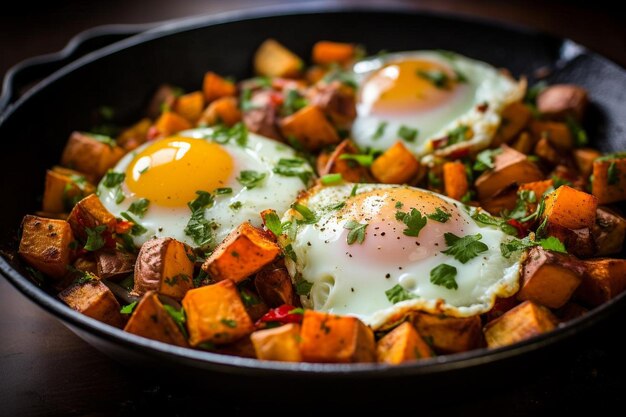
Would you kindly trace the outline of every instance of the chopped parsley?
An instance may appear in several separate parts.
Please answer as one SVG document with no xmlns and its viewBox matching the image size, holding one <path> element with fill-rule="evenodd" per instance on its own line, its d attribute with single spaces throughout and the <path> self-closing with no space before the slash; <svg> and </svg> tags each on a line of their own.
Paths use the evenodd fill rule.
<svg viewBox="0 0 626 417">
<path fill-rule="evenodd" d="M 292 245 L 293 244 L 288 244 L 288 245 L 284 247 L 284 252 L 292 261 L 297 262 L 297 257 Z"/>
<path fill-rule="evenodd" d="M 481 234 L 469 235 L 462 237 L 457 236 L 452 233 L 446 232 L 444 236 L 448 249 L 441 252 L 453 257 L 464 264 L 470 260 L 478 256 L 479 254 L 488 250 L 488 246 L 479 240 L 483 238 Z"/>
<path fill-rule="evenodd" d="M 451 214 L 443 210 L 439 207 L 437 207 L 435 213 L 428 214 L 427 217 L 432 220 L 442 223 L 446 223 L 451 216 Z"/>
<path fill-rule="evenodd" d="M 539 245 L 544 249 L 562 253 L 567 253 L 565 246 L 559 239 L 553 236 L 551 236 L 546 238 L 539 241 Z"/>
<path fill-rule="evenodd" d="M 582 147 L 588 144 L 588 137 L 586 132 L 578 122 L 577 120 L 570 116 L 566 116 L 566 123 L 574 139 L 575 145 L 578 147 Z"/>
<path fill-rule="evenodd" d="M 251 307 L 260 303 L 260 300 L 251 292 L 247 290 L 242 290 L 241 289 L 240 294 L 242 301 L 246 307 Z"/>
<path fill-rule="evenodd" d="M 503 219 L 494 217 L 485 212 L 477 212 L 471 215 L 472 219 L 478 223 L 486 225 L 491 225 L 500 228 L 504 232 L 510 235 L 516 236 L 518 234 L 516 228 Z"/>
<path fill-rule="evenodd" d="M 105 240 L 102 234 L 107 229 L 107 225 L 100 225 L 93 228 L 86 227 L 85 231 L 87 235 L 87 240 L 84 246 L 84 249 L 90 251 L 96 251 L 102 248 L 105 244 Z"/>
<path fill-rule="evenodd" d="M 290 89 L 285 93 L 283 104 L 281 108 L 281 115 L 286 116 L 290 115 L 307 106 L 309 102 L 295 89 Z"/>
<path fill-rule="evenodd" d="M 395 204 L 395 208 L 397 209 L 401 209 L 403 207 L 403 203 L 399 201 L 398 200 Z"/>
<path fill-rule="evenodd" d="M 128 315 L 132 313 L 138 302 L 139 301 L 135 301 L 131 303 L 126 305 L 120 309 L 120 313 Z"/>
<path fill-rule="evenodd" d="M 321 183 L 324 185 L 333 185 L 342 182 L 343 178 L 341 173 L 334 173 L 332 174 L 327 174 L 321 177 Z"/>
<path fill-rule="evenodd" d="M 124 181 L 125 177 L 125 173 L 120 173 L 109 170 L 105 175 L 102 182 L 103 186 L 111 189 L 118 186 Z"/>
<path fill-rule="evenodd" d="M 388 122 L 380 122 L 377 128 L 372 137 L 372 140 L 377 140 L 381 138 L 383 136 L 386 129 L 388 125 Z"/>
<path fill-rule="evenodd" d="M 521 240 L 517 239 L 501 243 L 500 247 L 503 257 L 508 258 L 510 257 L 512 253 L 517 251 L 535 246 L 540 246 L 544 249 L 562 253 L 568 253 L 563 243 L 557 238 L 552 236 L 547 238 L 536 241 L 532 241 L 527 237 Z"/>
<path fill-rule="evenodd" d="M 310 293 L 313 283 L 307 281 L 303 279 L 302 279 L 298 281 L 297 282 L 295 286 L 296 292 L 297 295 L 301 295 L 308 296 Z"/>
<path fill-rule="evenodd" d="M 273 172 L 279 175 L 290 177 L 299 177 L 304 185 L 308 185 L 312 176 L 313 176 L 313 172 L 308 169 L 308 165 L 304 159 L 300 158 L 281 158 L 278 162 L 278 164 L 274 167 Z"/>
<path fill-rule="evenodd" d="M 405 213 L 400 211 L 397 211 L 395 216 L 397 220 L 402 221 L 407 227 L 403 230 L 403 234 L 407 236 L 418 237 L 421 230 L 426 224 L 427 220 L 427 216 L 422 216 L 421 212 L 414 208 L 413 207 L 410 211 Z"/>
<path fill-rule="evenodd" d="M 356 196 L 358 188 L 358 184 L 355 184 L 352 189 L 350 195 L 350 197 L 352 197 Z"/>
<path fill-rule="evenodd" d="M 368 224 L 362 224 L 357 222 L 352 219 L 344 224 L 343 228 L 349 230 L 347 237 L 347 241 L 348 245 L 352 245 L 354 242 L 361 244 L 364 242 L 365 236 L 365 232 Z"/>
<path fill-rule="evenodd" d="M 77 273 L 78 277 L 75 279 L 73 283 L 77 285 L 81 285 L 87 283 L 95 282 L 99 281 L 99 278 L 94 274 L 90 272 L 86 271 L 79 270 L 75 268 L 71 267 L 68 267 L 71 271 Z"/>
<path fill-rule="evenodd" d="M 245 147 L 247 145 L 248 137 L 248 130 L 245 124 L 240 122 L 230 127 L 223 125 L 216 125 L 213 129 L 212 135 L 210 135 L 213 140 L 218 143 L 223 144 L 227 143 L 234 139 L 236 144 L 241 147 Z"/>
<path fill-rule="evenodd" d="M 237 323 L 235 320 L 229 319 L 221 319 L 220 322 L 226 326 L 230 328 L 235 328 L 237 327 Z"/>
<path fill-rule="evenodd" d="M 441 186 L 442 185 L 442 181 L 440 177 L 434 172 L 433 171 L 429 171 L 427 177 L 429 186 L 434 187 L 436 188 Z"/>
<path fill-rule="evenodd" d="M 142 198 L 140 199 L 135 201 L 129 206 L 128 210 L 129 212 L 134 214 L 141 218 L 144 216 L 149 206 L 150 202 L 148 199 Z"/>
<path fill-rule="evenodd" d="M 116 146 L 116 141 L 112 138 L 108 136 L 94 133 L 90 133 L 88 132 L 83 134 L 99 142 L 107 145 L 112 148 Z"/>
<path fill-rule="evenodd" d="M 68 212 L 81 200 L 83 199 L 86 194 L 87 180 L 83 175 L 70 174 L 69 180 L 64 187 L 62 197 L 62 199 L 64 206 Z M 74 192 L 77 188 L 78 192 Z"/>
<path fill-rule="evenodd" d="M 228 206 L 233 210 L 238 210 L 242 207 L 242 203 L 239 201 L 237 201 L 233 203 Z"/>
<path fill-rule="evenodd" d="M 447 133 L 448 143 L 446 144 L 451 145 L 456 144 L 462 142 L 466 140 L 468 136 L 469 128 L 467 125 L 460 125 Z"/>
<path fill-rule="evenodd" d="M 456 267 L 446 264 L 442 264 L 431 270 L 430 275 L 430 282 L 435 285 L 442 286 L 448 289 L 458 289 L 458 285 L 456 281 L 457 270 Z"/>
<path fill-rule="evenodd" d="M 280 236 L 282 233 L 282 225 L 280 220 L 278 216 L 275 211 L 270 211 L 264 215 L 264 219 L 265 225 L 275 236 Z"/>
<path fill-rule="evenodd" d="M 252 102 L 251 100 L 252 96 L 252 90 L 249 88 L 245 88 L 241 90 L 240 99 L 240 106 L 242 111 L 246 112 L 254 109 L 257 108 Z"/>
<path fill-rule="evenodd" d="M 336 204 L 332 205 L 326 207 L 327 210 L 336 211 L 334 210 L 339 210 L 344 207 L 345 207 L 346 204 L 345 201 L 344 202 L 340 202 Z"/>
<path fill-rule="evenodd" d="M 356 154 L 344 153 L 339 156 L 339 160 L 350 160 L 354 161 L 360 165 L 366 167 L 370 167 L 374 160 L 374 154 Z"/>
<path fill-rule="evenodd" d="M 610 164 L 607 171 L 607 181 L 608 185 L 615 185 L 619 183 L 619 178 L 620 172 L 616 165 L 614 161 L 610 163 Z"/>
<path fill-rule="evenodd" d="M 147 229 L 144 227 L 136 220 L 126 212 L 123 212 L 119 214 L 125 219 L 133 223 L 133 226 L 131 227 L 130 234 L 133 236 L 139 236 L 147 232 Z"/>
<path fill-rule="evenodd" d="M 192 213 L 191 217 L 184 230 L 185 234 L 191 237 L 196 245 L 200 246 L 204 246 L 210 243 L 213 239 L 213 235 L 212 230 L 214 223 L 209 221 L 205 217 L 205 209 L 213 205 L 214 200 L 212 195 L 205 191 L 195 191 L 198 196 L 194 201 L 187 203 Z"/>
<path fill-rule="evenodd" d="M 163 306 L 166 311 L 171 317 L 177 325 L 183 334 L 186 338 L 188 337 L 186 328 L 185 327 L 186 317 L 184 309 L 182 307 L 178 310 L 171 306 L 163 303 Z"/>
<path fill-rule="evenodd" d="M 395 286 L 385 291 L 385 296 L 386 294 L 388 300 L 393 304 L 395 304 L 399 302 L 417 298 L 417 296 L 404 289 L 400 284 L 396 284 Z"/>
<path fill-rule="evenodd" d="M 233 189 L 229 187 L 226 187 L 222 188 L 217 188 L 215 191 L 217 196 L 218 195 L 226 195 L 231 194 L 233 193 Z"/>
<path fill-rule="evenodd" d="M 239 177 L 236 178 L 238 182 L 247 188 L 252 189 L 258 186 L 263 182 L 267 175 L 266 173 L 262 173 L 252 170 L 241 170 Z"/>
<path fill-rule="evenodd" d="M 290 206 L 302 216 L 302 220 L 298 220 L 299 223 L 308 224 L 313 224 L 317 222 L 319 218 L 314 212 L 304 205 L 297 203 L 295 203 Z"/>
<path fill-rule="evenodd" d="M 477 154 L 476 161 L 473 166 L 473 170 L 478 171 L 484 171 L 488 169 L 494 169 L 494 160 L 496 155 L 503 153 L 501 148 L 496 149 L 488 149 L 481 152 Z"/>
<path fill-rule="evenodd" d="M 398 128 L 397 136 L 404 140 L 404 141 L 409 142 L 411 143 L 415 141 L 419 132 L 418 129 L 408 127 L 404 125 L 401 125 L 399 129 Z"/>
<path fill-rule="evenodd" d="M 335 69 L 328 72 L 323 78 L 326 83 L 330 83 L 334 81 L 338 81 L 343 84 L 347 86 L 356 90 L 358 86 L 351 72 L 346 71 L 342 71 L 338 66 Z"/>
<path fill-rule="evenodd" d="M 449 76 L 443 71 L 439 70 L 417 70 L 416 73 L 417 76 L 429 82 L 439 89 L 447 89 L 451 80 Z"/>
</svg>

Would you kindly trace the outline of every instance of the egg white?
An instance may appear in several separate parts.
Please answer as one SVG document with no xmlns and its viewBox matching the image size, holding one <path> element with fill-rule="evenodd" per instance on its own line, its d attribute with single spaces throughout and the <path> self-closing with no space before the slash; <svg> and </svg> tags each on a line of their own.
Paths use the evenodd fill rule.
<svg viewBox="0 0 626 417">
<path fill-rule="evenodd" d="M 259 228 L 262 224 L 259 212 L 272 208 L 280 214 L 285 212 L 301 191 L 307 188 L 300 178 L 279 175 L 273 171 L 281 158 L 293 158 L 297 156 L 293 149 L 278 142 L 253 133 L 249 133 L 246 147 L 241 147 L 232 141 L 221 145 L 231 156 L 234 166 L 231 176 L 223 186 L 232 188 L 233 193 L 224 195 L 214 195 L 215 202 L 212 207 L 205 210 L 205 219 L 215 222 L 213 246 L 221 241 L 242 222 L 249 222 Z M 133 238 L 135 245 L 140 246 L 152 237 L 171 237 L 195 247 L 194 240 L 183 232 L 192 214 L 188 207 L 167 207 L 151 204 L 143 218 L 130 214 L 148 231 Z M 101 183 L 98 188 L 99 197 L 106 208 L 117 217 L 121 217 L 121 212 L 127 212 L 130 205 L 141 197 L 133 194 L 123 182 L 122 187 L 125 198 L 119 205 L 115 201 L 115 189 L 109 189 Z M 236 179 L 242 170 L 251 170 L 266 174 L 264 181 L 257 187 L 249 189 L 241 185 Z M 213 130 L 209 127 L 178 132 L 177 136 L 210 141 Z M 151 143 L 147 143 L 122 158 L 112 171 L 124 173 L 134 157 Z M 309 164 L 305 162 L 301 168 L 313 172 Z M 241 204 L 240 208 L 234 209 L 232 204 Z"/>
<path fill-rule="evenodd" d="M 386 149 L 400 139 L 397 133 L 402 125 L 419 130 L 416 141 L 404 143 L 417 157 L 433 153 L 444 156 L 463 148 L 479 150 L 489 145 L 501 122 L 500 114 L 506 105 L 519 100 L 524 96 L 527 82 L 523 79 L 518 82 L 486 63 L 447 51 L 409 51 L 388 54 L 363 60 L 355 64 L 353 68 L 354 77 L 361 90 L 368 77 L 389 63 L 412 59 L 433 61 L 456 70 L 465 76 L 468 81 L 457 86 L 467 90 L 463 95 L 447 106 L 409 115 L 399 115 L 383 118 L 369 114 L 364 103 L 357 103 L 357 116 L 352 127 L 351 134 L 354 141 L 363 148 Z M 470 127 L 474 136 L 466 141 L 434 151 L 430 140 L 442 138 L 461 125 Z M 379 136 L 375 138 L 377 130 L 382 123 L 386 123 L 386 127 Z"/>
<path fill-rule="evenodd" d="M 459 216 L 463 221 L 464 235 L 480 233 L 483 241 L 490 249 L 464 264 L 450 256 L 439 252 L 446 247 L 437 248 L 437 255 L 417 261 L 408 260 L 402 264 L 392 265 L 382 259 L 359 259 L 352 257 L 351 248 L 345 252 L 345 246 L 337 244 L 346 237 L 344 226 L 348 218 L 339 219 L 333 206 L 348 199 L 353 189 L 352 183 L 338 186 L 314 188 L 300 201 L 320 217 L 316 224 L 300 224 L 285 243 L 290 243 L 296 258 L 295 262 L 287 257 L 285 262 L 295 283 L 304 280 L 312 284 L 310 295 L 300 297 L 303 305 L 313 309 L 339 314 L 356 316 L 375 329 L 401 318 L 410 311 L 423 311 L 460 317 L 475 315 L 488 311 L 492 306 L 496 297 L 508 297 L 517 292 L 520 254 L 515 252 L 508 260 L 501 255 L 500 244 L 512 238 L 495 227 L 478 225 L 470 216 L 474 209 L 446 197 L 424 190 L 419 190 L 432 194 L 457 207 Z M 430 282 L 430 270 L 443 263 L 456 267 L 458 272 L 456 278 L 458 289 L 448 289 Z M 384 292 L 399 284 L 417 298 L 392 304 Z M 374 184 L 359 184 L 357 193 L 396 188 L 411 188 L 405 186 Z M 375 230 L 367 229 L 363 245 L 379 245 L 385 243 L 374 237 Z M 297 216 L 293 210 L 289 210 L 282 220 L 295 222 Z M 372 205 L 362 209 L 375 211 L 375 201 Z"/>
</svg>

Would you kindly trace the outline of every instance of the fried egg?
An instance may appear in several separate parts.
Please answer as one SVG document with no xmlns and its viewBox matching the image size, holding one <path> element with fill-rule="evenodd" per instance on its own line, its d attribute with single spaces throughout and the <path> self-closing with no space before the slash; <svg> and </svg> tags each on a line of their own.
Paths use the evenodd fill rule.
<svg viewBox="0 0 626 417">
<path fill-rule="evenodd" d="M 358 89 L 357 98 L 357 116 L 352 127 L 352 137 L 362 148 L 387 149 L 398 140 L 404 140 L 406 146 L 418 157 L 435 152 L 445 155 L 463 148 L 475 150 L 487 147 L 501 122 L 500 112 L 506 105 L 522 98 L 526 88 L 525 80 L 518 82 L 488 64 L 446 51 L 413 51 L 394 53 L 363 60 L 354 65 L 353 70 Z"/>
<path fill-rule="evenodd" d="M 201 246 L 210 248 L 224 239 L 229 232 L 245 221 L 257 226 L 261 225 L 260 211 L 271 208 L 280 213 L 286 211 L 300 192 L 307 188 L 312 169 L 306 160 L 297 157 L 292 149 L 273 140 L 252 133 L 233 139 L 209 128 L 181 132 L 175 136 L 149 142 L 122 158 L 115 168 L 99 184 L 98 193 L 105 207 L 117 217 L 139 223 L 140 229 L 135 229 L 133 238 L 135 245 L 139 246 L 152 237 L 171 237 L 195 247 Z M 189 204 L 198 198 L 195 218 L 191 219 L 194 209 Z"/>
<path fill-rule="evenodd" d="M 301 296 L 303 306 L 322 311 L 356 316 L 375 329 L 397 320 L 412 311 L 423 311 L 462 317 L 488 312 L 497 297 L 511 297 L 518 289 L 520 254 L 505 258 L 499 245 L 512 239 L 498 228 L 477 223 L 472 217 L 478 210 L 441 195 L 413 187 L 376 184 L 344 184 L 339 186 L 315 187 L 284 215 L 283 220 L 292 224 L 292 229 L 284 238 L 287 266 L 297 288 L 310 288 L 310 293 Z M 302 220 L 302 205 L 312 212 Z"/>
</svg>

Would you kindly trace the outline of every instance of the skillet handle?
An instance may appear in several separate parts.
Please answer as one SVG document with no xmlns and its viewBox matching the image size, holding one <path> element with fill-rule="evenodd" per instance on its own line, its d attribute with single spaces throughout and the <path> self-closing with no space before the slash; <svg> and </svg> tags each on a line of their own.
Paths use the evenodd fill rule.
<svg viewBox="0 0 626 417">
<path fill-rule="evenodd" d="M 108 25 L 95 27 L 82 32 L 72 38 L 62 50 L 58 52 L 32 57 L 20 62 L 8 70 L 4 78 L 0 98 L 0 115 L 4 113 L 11 104 L 28 88 L 35 83 L 82 56 L 101 48 L 124 39 L 154 28 L 157 24 L 149 23 L 150 24 Z"/>
</svg>

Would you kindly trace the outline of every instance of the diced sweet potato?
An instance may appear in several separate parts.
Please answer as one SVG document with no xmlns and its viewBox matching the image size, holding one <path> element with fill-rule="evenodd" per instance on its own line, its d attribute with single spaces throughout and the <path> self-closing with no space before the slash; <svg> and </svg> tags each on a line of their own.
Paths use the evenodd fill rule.
<svg viewBox="0 0 626 417">
<path fill-rule="evenodd" d="M 551 308 L 559 308 L 567 302 L 581 282 L 584 269 L 580 261 L 570 255 L 544 250 L 540 245 L 530 249 L 522 266 L 521 277 L 521 287 L 517 295 L 520 301 L 529 300 Z"/>
<path fill-rule="evenodd" d="M 60 299 L 73 309 L 87 316 L 110 325 L 120 328 L 124 326 L 125 320 L 120 311 L 120 305 L 111 291 L 108 287 L 98 280 L 93 280 L 87 282 L 73 285 L 67 288 L 58 295 Z"/>
<path fill-rule="evenodd" d="M 184 347 L 188 346 L 185 336 L 176 322 L 172 317 L 165 309 L 156 292 L 147 292 L 136 306 L 130 319 L 123 330 L 149 339 Z"/>
<path fill-rule="evenodd" d="M 93 274 L 100 278 L 102 278 L 98 273 L 96 262 L 90 258 L 86 257 L 79 257 L 74 261 L 73 266 L 76 270 Z"/>
<path fill-rule="evenodd" d="M 108 226 L 106 230 L 110 233 L 114 232 L 117 221 L 115 217 L 104 207 L 99 199 L 95 194 L 91 194 L 78 202 L 72 210 L 68 218 L 69 223 L 75 236 L 82 240 L 87 238 L 86 228 L 92 229 L 102 225 Z"/>
<path fill-rule="evenodd" d="M 571 229 L 590 228 L 595 224 L 596 212 L 598 201 L 593 195 L 577 190 L 566 185 L 563 185 L 545 197 L 545 207 L 543 215 L 550 223 L 557 224 L 563 227 Z"/>
<path fill-rule="evenodd" d="M 517 195 L 520 196 L 525 194 L 529 196 L 525 198 L 526 203 L 526 207 L 527 213 L 531 213 L 535 211 L 544 194 L 552 187 L 554 183 L 552 179 L 549 179 L 541 181 L 535 181 L 520 185 L 518 188 Z M 528 200 L 530 199 L 536 200 L 533 202 Z M 534 198 L 529 197 L 534 194 Z"/>
<path fill-rule="evenodd" d="M 534 148 L 534 152 L 538 157 L 547 162 L 553 165 L 559 164 L 563 161 L 563 157 L 559 153 L 550 143 L 547 138 L 544 137 L 539 139 L 536 143 Z"/>
<path fill-rule="evenodd" d="M 559 225 L 548 222 L 545 229 L 546 235 L 556 237 L 563 243 L 567 250 L 567 252 L 580 258 L 587 258 L 595 255 L 597 251 L 595 240 L 589 228 L 583 228 L 574 230 L 563 227 Z"/>
<path fill-rule="evenodd" d="M 149 129 L 152 125 L 152 121 L 148 118 L 143 118 L 141 120 L 122 132 L 116 139 L 117 144 L 127 151 L 133 150 L 146 141 Z"/>
<path fill-rule="evenodd" d="M 269 237 L 267 233 L 247 223 L 242 223 L 237 229 L 230 233 L 203 264 L 201 268 L 215 280 L 219 281 L 227 279 L 239 282 L 245 279 L 273 261 L 281 252 L 280 247 Z"/>
<path fill-rule="evenodd" d="M 173 110 L 179 115 L 184 117 L 188 121 L 194 125 L 202 113 L 204 108 L 204 94 L 200 91 L 190 93 L 185 94 L 177 98 L 176 102 L 174 103 Z"/>
<path fill-rule="evenodd" d="M 412 321 L 419 334 L 439 353 L 453 353 L 467 351 L 479 347 L 484 344 L 481 329 L 481 321 L 479 316 L 475 316 L 464 318 L 449 317 L 442 315 L 435 315 L 424 313 L 417 313 L 412 316 Z"/>
<path fill-rule="evenodd" d="M 209 102 L 224 97 L 236 95 L 236 87 L 234 83 L 213 72 L 210 71 L 205 74 L 203 81 L 203 91 L 206 101 Z"/>
<path fill-rule="evenodd" d="M 371 329 L 355 317 L 341 316 L 306 309 L 302 324 L 300 349 L 303 362 L 333 363 L 372 362 L 376 361 L 376 349 L 374 335 Z"/>
<path fill-rule="evenodd" d="M 327 115 L 335 126 L 339 128 L 349 128 L 356 115 L 356 103 L 355 90 L 338 81 L 334 81 L 330 83 L 321 83 L 307 90 L 306 97 L 309 103 L 318 107 Z"/>
<path fill-rule="evenodd" d="M 319 41 L 313 46 L 312 53 L 312 62 L 319 65 L 328 65 L 333 63 L 344 64 L 348 63 L 354 59 L 356 51 L 356 45 L 348 43 L 344 43 L 328 41 Z"/>
<path fill-rule="evenodd" d="M 243 304 L 236 286 L 231 280 L 224 280 L 217 283 L 188 291 L 182 303 L 186 313 L 189 333 L 189 343 L 194 347 L 207 342 L 218 345 L 231 343 L 249 334 L 254 330 L 254 326 Z"/>
<path fill-rule="evenodd" d="M 55 213 L 69 212 L 76 202 L 95 191 L 95 187 L 84 176 L 78 172 L 69 170 L 72 174 L 67 174 L 52 170 L 48 170 L 46 174 L 45 189 L 43 199 L 43 211 Z"/>
<path fill-rule="evenodd" d="M 507 210 L 512 211 L 515 207 L 517 202 L 518 196 L 515 184 L 511 184 L 513 185 L 500 191 L 491 197 L 480 202 L 480 207 L 481 207 L 493 215 L 500 216 L 503 210 Z"/>
<path fill-rule="evenodd" d="M 317 83 L 323 79 L 328 72 L 328 69 L 329 68 L 317 65 L 313 65 L 308 67 L 305 74 L 305 78 L 308 83 L 312 85 Z"/>
<path fill-rule="evenodd" d="M 317 150 L 325 146 L 335 144 L 341 140 L 335 129 L 326 118 L 324 114 L 320 108 L 314 105 L 308 105 L 295 113 L 283 119 L 280 124 L 281 130 L 284 137 L 293 137 L 308 150 L 313 151 Z"/>
<path fill-rule="evenodd" d="M 97 270 L 96 274 L 102 279 L 107 279 L 114 280 L 120 278 L 133 272 L 135 267 L 136 256 L 134 254 L 120 251 L 100 251 L 96 253 L 96 266 Z"/>
<path fill-rule="evenodd" d="M 626 200 L 626 158 L 617 158 L 613 159 L 605 157 L 594 161 L 593 166 L 592 194 L 598 199 L 598 204 L 606 204 Z"/>
<path fill-rule="evenodd" d="M 496 348 L 520 342 L 525 340 L 553 330 L 555 328 L 558 321 L 554 315 L 546 308 L 530 301 L 526 301 L 498 318 L 490 322 L 485 326 L 484 333 L 487 344 L 489 348 Z"/>
<path fill-rule="evenodd" d="M 62 154 L 61 163 L 65 167 L 73 169 L 82 173 L 91 181 L 96 182 L 111 168 L 120 160 L 125 153 L 124 149 L 120 147 L 112 141 L 101 140 L 101 136 L 78 132 L 73 132 L 68 141 Z"/>
<path fill-rule="evenodd" d="M 178 95 L 180 95 L 180 89 L 167 84 L 163 84 L 158 87 L 153 96 L 148 106 L 146 114 L 149 119 L 156 119 L 164 110 L 171 109 Z"/>
<path fill-rule="evenodd" d="M 622 259 L 608 259 L 592 259 L 584 261 L 584 272 L 582 282 L 576 293 L 576 298 L 587 305 L 594 307 L 602 304 L 617 296 L 626 289 L 626 260 Z"/>
<path fill-rule="evenodd" d="M 468 192 L 469 187 L 465 165 L 459 161 L 452 162 L 448 162 L 444 163 L 443 168 L 444 189 L 446 195 L 454 199 L 459 200 Z"/>
<path fill-rule="evenodd" d="M 565 151 L 571 150 L 574 145 L 574 139 L 568 126 L 564 123 L 538 120 L 533 120 L 530 125 L 531 132 L 539 139 L 544 138 L 558 150 Z"/>
<path fill-rule="evenodd" d="M 616 212 L 606 207 L 598 207 L 596 214 L 596 221 L 591 230 L 596 244 L 596 256 L 603 256 L 620 253 L 622 250 L 623 244 L 626 237 L 626 219 Z"/>
<path fill-rule="evenodd" d="M 285 304 L 290 305 L 294 305 L 294 294 L 293 287 L 289 273 L 284 267 L 276 267 L 274 264 L 269 267 L 265 268 L 258 272 L 254 280 L 255 286 L 260 296 L 268 306 L 275 308 Z"/>
<path fill-rule="evenodd" d="M 590 148 L 580 148 L 574 150 L 573 153 L 576 165 L 580 172 L 581 176 L 587 177 L 592 174 L 594 161 L 602 155 L 598 150 Z"/>
<path fill-rule="evenodd" d="M 26 215 L 23 220 L 22 225 L 22 233 L 18 252 L 23 259 L 36 269 L 54 278 L 60 279 L 66 274 L 68 265 L 71 259 L 71 252 L 70 245 L 73 240 L 73 234 L 69 224 L 65 220 L 48 219 L 30 215 Z"/>
<path fill-rule="evenodd" d="M 531 119 L 531 113 L 527 106 L 518 101 L 510 104 L 503 109 L 501 116 L 502 120 L 496 134 L 493 139 L 493 145 L 496 146 L 509 142 L 515 138 L 521 132 Z"/>
<path fill-rule="evenodd" d="M 169 296 L 177 300 L 181 300 L 189 290 L 193 288 L 193 282 L 194 264 L 191 250 L 187 245 L 172 238 L 167 237 L 148 240 L 140 249 L 135 266 L 135 274 L 133 294 L 139 296 L 149 291 L 156 291 L 161 294 Z"/>
<path fill-rule="evenodd" d="M 543 174 L 535 164 L 528 160 L 527 156 L 505 145 L 502 145 L 502 152 L 494 157 L 494 168 L 484 173 L 475 181 L 475 185 L 478 192 L 478 196 L 481 201 L 486 199 L 494 195 L 499 191 L 515 183 L 522 184 L 543 179 Z"/>
<path fill-rule="evenodd" d="M 433 354 L 428 344 L 422 338 L 415 329 L 412 324 L 408 322 L 404 322 L 380 339 L 377 344 L 377 361 L 392 364 L 396 364 L 419 359 L 432 357 Z"/>
<path fill-rule="evenodd" d="M 198 125 L 214 125 L 219 123 L 223 123 L 227 126 L 232 126 L 241 121 L 242 119 L 242 115 L 238 107 L 238 100 L 234 97 L 223 97 L 213 101 L 202 114 L 198 121 Z"/>
<path fill-rule="evenodd" d="M 333 173 L 340 173 L 345 181 L 357 183 L 360 182 L 371 182 L 371 176 L 367 167 L 362 166 L 355 161 L 347 159 L 341 159 L 341 155 L 348 154 L 358 154 L 359 150 L 350 139 L 346 139 L 340 143 L 330 155 L 326 164 L 323 169 L 319 172 L 320 176 Z"/>
<path fill-rule="evenodd" d="M 536 142 L 535 138 L 527 132 L 522 132 L 515 140 L 511 146 L 512 148 L 521 153 L 526 154 L 530 154 L 534 147 Z"/>
<path fill-rule="evenodd" d="M 180 131 L 185 130 L 192 128 L 191 123 L 181 116 L 171 111 L 164 111 L 155 123 L 155 126 L 161 136 L 169 136 L 175 133 Z"/>
<path fill-rule="evenodd" d="M 372 163 L 371 170 L 373 175 L 378 182 L 388 184 L 401 184 L 409 182 L 412 178 L 416 176 L 420 167 L 420 163 L 415 157 L 405 146 L 401 141 L 398 141 L 389 148 Z"/>
<path fill-rule="evenodd" d="M 256 331 L 250 336 L 258 359 L 265 360 L 291 362 L 301 362 L 301 357 L 299 344 L 300 340 L 300 325 L 295 323 L 291 323 L 275 328 Z"/>
<path fill-rule="evenodd" d="M 282 45 L 273 39 L 267 39 L 260 45 L 255 54 L 254 59 L 254 68 L 256 73 L 263 76 L 292 78 L 298 76 L 303 67 L 303 63 L 301 59 Z"/>
<path fill-rule="evenodd" d="M 574 117 L 576 119 L 581 120 L 583 116 L 588 103 L 588 95 L 586 90 L 580 86 L 567 84 L 557 84 L 547 88 L 540 93 L 537 98 L 537 107 L 540 113 L 547 117 L 557 119 L 562 119 L 568 116 Z"/>
</svg>

